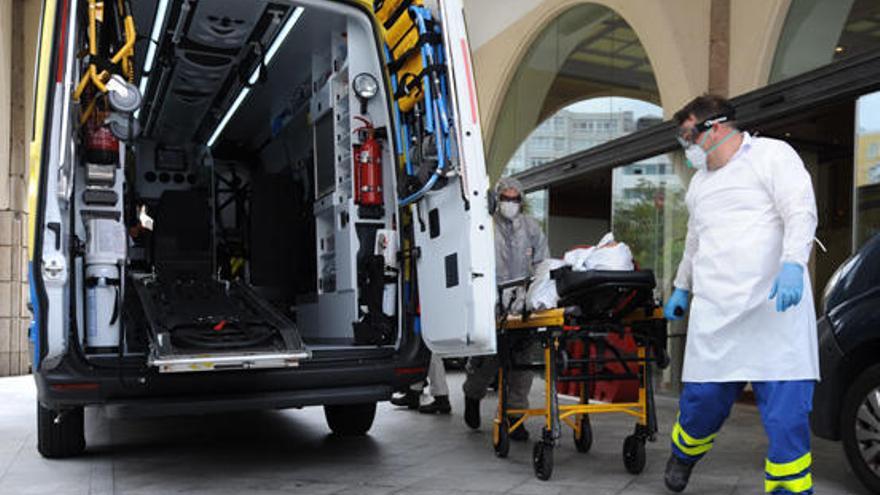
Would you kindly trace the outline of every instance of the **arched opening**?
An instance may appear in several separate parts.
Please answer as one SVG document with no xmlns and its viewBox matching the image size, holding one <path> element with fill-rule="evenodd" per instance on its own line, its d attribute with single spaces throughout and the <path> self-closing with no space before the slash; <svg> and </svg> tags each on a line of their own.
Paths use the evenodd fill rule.
<svg viewBox="0 0 880 495">
<path fill-rule="evenodd" d="M 875 0 L 839 0 L 832 2 L 820 0 L 799 0 L 791 3 L 776 50 L 769 79 L 771 83 L 787 79 L 838 60 L 874 50 L 880 49 L 880 3 Z"/>
<path fill-rule="evenodd" d="M 605 6 L 589 3 L 584 3 L 568 9 L 549 23 L 537 37 L 516 69 L 503 99 L 488 153 L 488 167 L 493 178 L 499 176 L 522 143 L 540 124 L 573 102 L 603 97 L 621 97 L 659 104 L 660 98 L 653 70 L 646 53 L 635 31 L 619 14 Z"/>
</svg>

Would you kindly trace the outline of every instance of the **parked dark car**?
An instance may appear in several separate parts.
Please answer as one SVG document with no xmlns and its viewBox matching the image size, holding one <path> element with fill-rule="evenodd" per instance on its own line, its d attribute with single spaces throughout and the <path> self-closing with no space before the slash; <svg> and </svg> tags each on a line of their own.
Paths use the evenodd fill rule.
<svg viewBox="0 0 880 495">
<path fill-rule="evenodd" d="M 822 381 L 818 384 L 814 398 L 814 407 L 811 420 L 814 433 L 819 437 L 842 442 L 848 461 L 861 481 L 873 492 L 880 492 L 880 235 L 876 235 L 834 273 L 825 290 L 821 317 L 818 324 Z"/>
</svg>

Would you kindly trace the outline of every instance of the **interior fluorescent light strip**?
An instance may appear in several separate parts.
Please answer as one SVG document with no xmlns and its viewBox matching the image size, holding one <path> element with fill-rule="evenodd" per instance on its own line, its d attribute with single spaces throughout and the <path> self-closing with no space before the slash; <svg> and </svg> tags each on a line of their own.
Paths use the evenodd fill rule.
<svg viewBox="0 0 880 495">
<path fill-rule="evenodd" d="M 169 1 L 167 0 L 159 0 L 159 4 L 157 9 L 155 18 L 150 37 L 148 49 L 143 69 L 143 73 L 149 73 L 152 67 L 154 61 L 155 53 L 157 49 L 157 45 L 161 42 L 160 38 L 162 29 L 165 23 L 166 13 Z"/>
<path fill-rule="evenodd" d="M 268 67 L 272 60 L 303 13 L 304 9 L 298 6 L 282 27 L 265 54 L 263 66 Z M 241 91 L 232 104 L 212 134 L 207 143 L 207 147 L 212 147 L 228 123 L 251 91 L 251 87 L 245 87 Z M 252 85 L 259 79 L 261 67 L 259 65 L 252 73 L 247 82 Z"/>
<path fill-rule="evenodd" d="M 148 43 L 148 48 L 142 72 L 142 76 L 139 85 L 139 90 L 142 96 L 145 95 L 149 79 L 149 73 L 152 68 L 158 43 L 162 42 L 159 38 L 164 24 L 169 0 L 159 0 L 153 25 Z M 135 112 L 134 117 L 138 119 L 140 108 Z"/>
</svg>

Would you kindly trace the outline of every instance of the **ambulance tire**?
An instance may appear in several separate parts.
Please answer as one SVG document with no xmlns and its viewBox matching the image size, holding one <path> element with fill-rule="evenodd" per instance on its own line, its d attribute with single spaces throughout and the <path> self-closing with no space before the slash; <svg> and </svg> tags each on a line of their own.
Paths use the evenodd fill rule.
<svg viewBox="0 0 880 495">
<path fill-rule="evenodd" d="M 324 405 L 325 418 L 329 427 L 334 434 L 347 437 L 362 436 L 366 435 L 370 429 L 374 421 L 376 410 L 376 402 L 371 403 L 340 405 Z"/>
<path fill-rule="evenodd" d="M 77 456 L 83 452 L 85 448 L 84 421 L 84 410 L 82 406 L 60 411 L 45 408 L 37 402 L 37 423 L 38 451 L 44 458 L 61 458 Z"/>
<path fill-rule="evenodd" d="M 862 430 L 865 438 L 869 442 L 871 436 L 875 433 L 871 425 L 859 419 L 860 409 L 864 408 L 861 414 L 876 419 L 880 419 L 880 411 L 874 408 L 872 398 L 874 394 L 880 391 L 880 365 L 875 365 L 863 371 L 845 393 L 843 405 L 841 411 L 841 438 L 846 456 L 852 469 L 863 484 L 873 493 L 880 493 L 880 477 L 871 468 L 870 463 L 877 463 L 877 457 L 870 459 L 864 459 L 863 451 L 875 446 L 880 442 L 875 441 L 869 445 L 862 447 L 858 437 L 858 431 Z"/>
</svg>

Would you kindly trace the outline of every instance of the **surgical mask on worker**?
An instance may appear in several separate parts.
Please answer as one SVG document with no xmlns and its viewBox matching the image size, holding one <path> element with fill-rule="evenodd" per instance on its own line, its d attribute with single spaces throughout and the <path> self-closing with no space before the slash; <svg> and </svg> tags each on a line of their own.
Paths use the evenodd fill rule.
<svg viewBox="0 0 880 495">
<path fill-rule="evenodd" d="M 732 131 L 720 141 L 705 151 L 702 146 L 708 137 L 707 131 L 699 143 L 692 143 L 685 148 L 686 163 L 690 167 L 699 170 L 706 170 L 708 167 L 708 156 L 713 152 L 731 137 L 738 133 L 737 129 Z"/>
<path fill-rule="evenodd" d="M 506 218 L 511 220 L 519 214 L 520 210 L 520 203 L 513 201 L 500 201 L 499 210 L 502 216 Z"/>
</svg>

